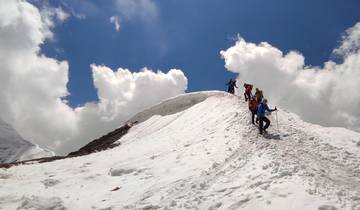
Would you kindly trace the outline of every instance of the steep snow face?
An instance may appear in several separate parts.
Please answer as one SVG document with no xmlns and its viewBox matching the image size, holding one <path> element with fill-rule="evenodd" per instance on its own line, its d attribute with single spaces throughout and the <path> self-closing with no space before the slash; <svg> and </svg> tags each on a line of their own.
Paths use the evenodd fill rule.
<svg viewBox="0 0 360 210">
<path fill-rule="evenodd" d="M 6 209 L 28 208 L 45 209 L 213 209 L 360 209 L 360 149 L 356 145 L 360 138 L 360 134 L 342 128 L 325 128 L 303 122 L 295 115 L 282 110 L 269 116 L 272 122 L 268 136 L 259 136 L 257 127 L 251 124 L 247 105 L 241 98 L 220 92 L 201 93 L 185 94 L 167 101 L 134 117 L 131 121 L 140 121 L 127 134 L 120 139 L 121 145 L 113 149 L 86 156 L 46 163 L 13 167 L 9 169 L 0 169 L 0 206 Z"/>
<path fill-rule="evenodd" d="M 54 154 L 53 152 L 47 151 L 41 148 L 37 145 L 35 145 L 23 139 L 11 126 L 0 119 L 0 163 L 8 163 L 10 162 L 24 160 L 36 158 L 49 156 L 53 156 Z"/>
</svg>

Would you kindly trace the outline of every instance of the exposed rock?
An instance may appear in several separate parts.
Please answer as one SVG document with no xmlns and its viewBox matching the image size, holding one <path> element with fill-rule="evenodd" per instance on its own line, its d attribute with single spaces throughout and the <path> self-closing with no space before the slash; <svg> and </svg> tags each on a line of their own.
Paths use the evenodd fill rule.
<svg viewBox="0 0 360 210">
<path fill-rule="evenodd" d="M 9 168 L 13 166 L 24 164 L 42 163 L 47 162 L 69 158 L 86 155 L 97 152 L 113 148 L 120 145 L 120 143 L 114 143 L 117 141 L 128 132 L 128 131 L 133 125 L 133 123 L 128 123 L 123 126 L 99 138 L 92 141 L 83 147 L 78 150 L 74 152 L 69 153 L 67 156 L 59 156 L 47 157 L 22 161 L 14 162 L 12 163 L 0 164 L 0 168 Z"/>
</svg>

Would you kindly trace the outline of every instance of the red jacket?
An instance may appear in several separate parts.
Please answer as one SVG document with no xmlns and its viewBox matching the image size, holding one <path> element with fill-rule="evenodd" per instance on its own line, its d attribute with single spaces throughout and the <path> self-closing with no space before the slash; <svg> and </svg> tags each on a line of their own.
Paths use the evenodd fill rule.
<svg viewBox="0 0 360 210">
<path fill-rule="evenodd" d="M 256 99 L 252 98 L 254 99 L 250 99 L 249 102 L 249 109 L 252 111 L 256 111 L 257 107 L 257 103 Z"/>
<path fill-rule="evenodd" d="M 247 84 L 245 88 L 245 92 L 247 93 L 251 93 L 253 86 L 251 84 Z"/>
</svg>

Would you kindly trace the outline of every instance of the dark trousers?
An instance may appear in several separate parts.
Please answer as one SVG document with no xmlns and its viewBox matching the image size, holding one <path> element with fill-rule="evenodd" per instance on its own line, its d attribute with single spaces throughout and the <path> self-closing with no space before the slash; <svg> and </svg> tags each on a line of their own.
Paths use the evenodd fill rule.
<svg viewBox="0 0 360 210">
<path fill-rule="evenodd" d="M 270 121 L 267 117 L 263 116 L 264 117 L 259 117 L 259 128 L 260 134 L 263 134 L 263 130 L 265 130 L 269 127 L 270 123 Z M 263 126 L 263 124 L 265 121 L 265 126 Z"/>
<path fill-rule="evenodd" d="M 252 124 L 256 124 L 254 122 L 254 120 L 256 114 L 256 110 L 250 110 L 251 112 L 251 116 Z"/>
<path fill-rule="evenodd" d="M 246 101 L 251 99 L 251 97 L 250 93 L 245 92 L 244 94 L 245 100 Z"/>
<path fill-rule="evenodd" d="M 228 90 L 229 93 L 234 94 L 235 90 L 234 92 L 234 87 L 229 87 Z"/>
</svg>

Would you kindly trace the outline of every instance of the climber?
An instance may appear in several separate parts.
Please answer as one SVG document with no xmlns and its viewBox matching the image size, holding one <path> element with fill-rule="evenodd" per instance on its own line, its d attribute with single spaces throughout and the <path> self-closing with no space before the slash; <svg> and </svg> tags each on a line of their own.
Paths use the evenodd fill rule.
<svg viewBox="0 0 360 210">
<path fill-rule="evenodd" d="M 257 112 L 257 102 L 254 96 L 253 95 L 249 101 L 249 109 L 251 113 L 251 118 L 252 124 L 255 124 L 254 121 L 255 116 Z M 258 121 L 259 120 L 256 120 L 256 124 Z"/>
<path fill-rule="evenodd" d="M 257 102 L 260 103 L 261 102 L 263 98 L 263 94 L 262 90 L 261 90 L 257 88 L 256 87 L 255 95 Z"/>
<path fill-rule="evenodd" d="M 245 101 L 250 100 L 252 95 L 252 90 L 253 86 L 252 84 L 248 84 L 244 83 L 245 92 L 244 93 Z"/>
<path fill-rule="evenodd" d="M 236 93 L 235 92 L 235 88 L 234 90 L 235 87 L 238 88 L 236 85 L 236 80 L 230 79 L 230 81 L 226 84 L 228 87 L 228 92 L 232 94 Z"/>
<path fill-rule="evenodd" d="M 265 111 L 272 112 L 277 110 L 276 106 L 274 109 L 269 109 L 268 105 L 267 104 L 267 99 L 263 99 L 263 101 L 257 105 L 257 116 L 259 120 L 259 130 L 261 135 L 262 135 L 264 130 L 266 133 L 266 130 L 269 126 L 270 125 L 270 121 L 265 115 Z M 265 126 L 263 126 L 263 122 L 265 122 Z"/>
</svg>

